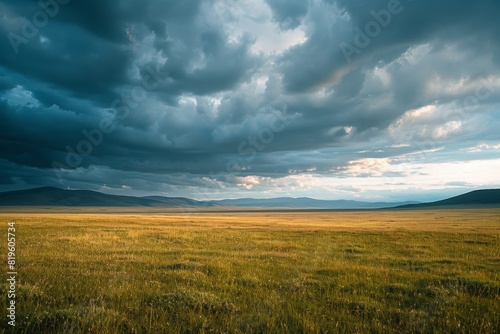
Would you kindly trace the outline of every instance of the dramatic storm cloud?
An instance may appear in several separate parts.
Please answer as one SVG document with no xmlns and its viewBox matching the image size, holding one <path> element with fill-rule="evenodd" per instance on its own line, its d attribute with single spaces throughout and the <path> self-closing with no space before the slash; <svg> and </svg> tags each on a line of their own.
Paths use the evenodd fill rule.
<svg viewBox="0 0 500 334">
<path fill-rule="evenodd" d="M 369 200 L 434 199 L 477 188 L 500 187 L 500 43 L 500 1 L 323 0 L 173 1 L 141 1 L 11 0 L 0 4 L 0 191 L 43 186 L 100 190 L 116 194 L 183 196 L 201 199 L 245 197 L 306 196 L 328 199 L 361 198 Z"/>
</svg>

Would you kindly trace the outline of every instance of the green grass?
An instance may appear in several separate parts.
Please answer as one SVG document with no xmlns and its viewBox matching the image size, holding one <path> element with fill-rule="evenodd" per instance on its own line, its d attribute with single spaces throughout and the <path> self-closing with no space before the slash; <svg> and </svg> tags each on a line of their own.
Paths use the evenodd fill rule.
<svg viewBox="0 0 500 334">
<path fill-rule="evenodd" d="M 126 215 L 86 214 L 1 214 L 6 236 L 8 220 L 16 220 L 18 269 L 17 296 L 17 333 L 498 333 L 500 326 L 500 210 L 438 211 L 340 213 L 276 213 L 160 215 L 130 214 Z M 9 328 L 4 320 L 0 330 L 7 333 Z M 4 280 L 1 285 L 5 295 L 7 286 Z M 2 257 L 6 255 L 6 245 L 2 245 Z"/>
</svg>

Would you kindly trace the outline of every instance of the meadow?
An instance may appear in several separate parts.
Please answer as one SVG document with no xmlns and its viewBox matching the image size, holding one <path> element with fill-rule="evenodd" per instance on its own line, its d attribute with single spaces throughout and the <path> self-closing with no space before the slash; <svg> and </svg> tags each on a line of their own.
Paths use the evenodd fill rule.
<svg viewBox="0 0 500 334">
<path fill-rule="evenodd" d="M 16 221 L 17 260 L 16 333 L 499 333 L 500 326 L 500 209 L 454 210 L 297 212 L 167 213 L 130 212 L 125 214 L 86 211 L 65 213 L 55 212 L 37 213 L 33 211 L 0 213 L 3 266 L 7 276 L 7 222 Z M 0 332 L 8 333 L 10 328 L 4 319 Z M 8 293 L 5 278 L 1 284 L 3 294 Z"/>
</svg>

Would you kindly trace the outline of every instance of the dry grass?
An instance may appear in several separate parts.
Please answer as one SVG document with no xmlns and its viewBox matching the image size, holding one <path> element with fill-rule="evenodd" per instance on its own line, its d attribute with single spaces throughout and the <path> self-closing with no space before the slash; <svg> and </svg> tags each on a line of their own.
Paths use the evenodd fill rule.
<svg viewBox="0 0 500 334">
<path fill-rule="evenodd" d="M 430 333 L 434 332 L 479 333 L 496 333 L 500 327 L 500 209 L 481 210 L 388 211 L 245 213 L 132 213 L 124 214 L 83 212 L 75 213 L 49 213 L 17 212 L 0 214 L 0 220 L 5 222 L 4 235 L 10 220 L 16 220 L 18 251 L 18 333 L 351 333 Z M 6 245 L 2 245 L 2 257 L 6 255 Z"/>
</svg>

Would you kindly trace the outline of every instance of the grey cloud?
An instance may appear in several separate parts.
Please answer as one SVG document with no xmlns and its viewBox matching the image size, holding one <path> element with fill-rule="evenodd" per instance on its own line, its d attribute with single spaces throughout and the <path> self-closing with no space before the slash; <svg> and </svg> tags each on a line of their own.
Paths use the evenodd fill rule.
<svg viewBox="0 0 500 334">
<path fill-rule="evenodd" d="M 280 26 L 285 29 L 294 29 L 300 24 L 302 19 L 306 14 L 308 10 L 309 4 L 309 0 L 296 0 L 292 1 L 278 0 L 266 0 L 266 1 L 273 11 L 273 15 L 275 20 L 279 22 Z"/>
<path fill-rule="evenodd" d="M 417 156 L 425 161 L 441 162 L 474 159 L 460 150 L 486 142 L 498 141 L 500 94 L 500 49 L 496 42 L 500 27 L 496 17 L 500 4 L 493 0 L 422 2 L 401 0 L 403 11 L 393 16 L 390 23 L 348 62 L 339 46 L 342 42 L 353 43 L 355 26 L 362 28 L 374 18 L 370 12 L 386 9 L 389 1 L 291 1 L 269 0 L 255 5 L 272 11 L 273 36 L 301 30 L 306 38 L 303 42 L 290 37 L 290 48 L 281 51 L 256 54 L 254 48 L 259 37 L 233 31 L 209 1 L 102 1 L 70 2 L 32 39 L 15 54 L 6 36 L 21 16 L 30 17 L 40 8 L 36 3 L 24 1 L 4 1 L 5 14 L 0 20 L 0 77 L 0 154 L 2 172 L 0 189 L 32 185 L 58 185 L 58 175 L 72 187 L 100 189 L 103 185 L 120 192 L 124 178 L 135 191 L 147 190 L 184 194 L 206 188 L 218 194 L 242 189 L 241 178 L 250 177 L 249 182 L 262 182 L 249 187 L 254 191 L 282 186 L 281 179 L 291 175 L 337 176 L 350 162 L 364 158 L 395 159 L 414 154 L 428 144 L 429 148 L 445 147 L 437 153 Z M 114 129 L 75 166 L 55 171 L 50 168 L 55 160 L 67 166 L 68 146 L 74 150 L 86 138 L 81 131 L 97 130 L 102 119 L 111 119 Z M 459 107 L 475 96 L 482 79 L 491 81 L 487 96 L 478 100 L 472 111 Z M 142 89 L 144 98 L 127 106 L 122 96 L 130 96 L 134 89 Z M 286 126 L 278 131 L 271 131 L 273 112 L 287 120 Z M 151 68 L 160 71 L 161 77 L 151 89 L 143 87 L 145 80 L 151 79 Z M 431 115 L 411 115 L 411 110 L 433 105 L 437 111 Z M 12 93 L 23 88 L 27 93 L 24 104 Z M 116 99 L 129 110 L 127 117 L 120 117 Z M 404 173 L 388 172 L 383 176 L 403 179 Z M 493 158 L 494 152 L 480 152 L 474 157 Z M 235 13 L 231 25 L 242 19 Z M 154 184 L 157 178 L 162 178 L 161 187 Z M 361 177 L 374 175 L 367 170 Z"/>
<path fill-rule="evenodd" d="M 353 56 L 356 66 L 376 66 L 378 62 L 389 62 L 395 59 L 410 46 L 429 40 L 443 39 L 449 41 L 464 40 L 481 36 L 483 40 L 492 40 L 498 33 L 500 26 L 493 13 L 498 12 L 500 4 L 491 0 L 480 1 L 480 4 L 467 1 L 458 2 L 452 1 L 443 1 L 436 3 L 402 1 L 397 1 L 402 12 L 392 16 L 391 22 L 374 37 L 370 39 L 369 45 Z M 354 45 L 355 32 L 352 28 L 357 27 L 364 31 L 366 24 L 375 20 L 371 12 L 386 10 L 390 1 L 381 0 L 366 2 L 338 1 L 329 5 L 320 4 L 315 8 L 309 10 L 309 15 L 303 23 L 311 27 L 307 42 L 289 51 L 282 60 L 285 86 L 291 92 L 313 89 L 335 74 L 341 72 L 348 65 L 339 45 L 344 42 Z M 344 14 L 332 20 L 330 13 L 333 11 Z"/>
</svg>

